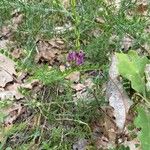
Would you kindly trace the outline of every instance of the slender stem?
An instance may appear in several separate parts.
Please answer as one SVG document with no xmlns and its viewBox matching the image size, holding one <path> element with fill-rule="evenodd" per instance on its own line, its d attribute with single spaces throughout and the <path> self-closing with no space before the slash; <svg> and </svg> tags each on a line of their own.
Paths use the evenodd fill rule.
<svg viewBox="0 0 150 150">
<path fill-rule="evenodd" d="M 75 24 L 74 22 L 74 31 L 76 38 L 76 42 L 75 40 L 76 45 L 76 49 L 79 50 L 80 50 L 80 31 L 79 31 L 80 17 L 78 13 L 77 12 L 76 7 L 77 3 L 76 0 L 71 0 L 72 12 Z"/>
<path fill-rule="evenodd" d="M 136 93 L 136 95 L 140 96 L 147 104 L 150 109 L 150 102 L 146 99 L 148 98 L 143 97 L 140 93 Z"/>
<path fill-rule="evenodd" d="M 62 119 L 58 118 L 59 119 L 56 118 L 57 121 L 72 121 L 77 123 L 82 124 L 86 126 L 87 126 L 88 129 L 91 135 L 92 132 L 90 126 L 86 123 L 80 120 L 73 119 L 67 118 L 60 118 Z"/>
</svg>

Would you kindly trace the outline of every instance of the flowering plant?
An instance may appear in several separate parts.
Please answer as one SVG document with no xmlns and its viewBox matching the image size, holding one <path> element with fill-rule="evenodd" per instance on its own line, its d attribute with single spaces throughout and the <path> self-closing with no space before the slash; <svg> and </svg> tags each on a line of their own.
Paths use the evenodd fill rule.
<svg viewBox="0 0 150 150">
<path fill-rule="evenodd" d="M 83 51 L 75 52 L 77 51 L 73 51 L 69 52 L 69 53 L 67 57 L 67 61 L 73 63 L 74 63 L 78 66 L 83 64 L 84 62 L 84 55 Z"/>
</svg>

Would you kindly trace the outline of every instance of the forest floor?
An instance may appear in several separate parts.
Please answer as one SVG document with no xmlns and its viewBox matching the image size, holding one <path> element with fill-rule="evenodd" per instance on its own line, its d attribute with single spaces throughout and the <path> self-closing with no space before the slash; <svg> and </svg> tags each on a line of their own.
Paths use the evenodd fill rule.
<svg viewBox="0 0 150 150">
<path fill-rule="evenodd" d="M 150 68 L 149 64 L 150 44 L 150 6 L 148 0 L 93 0 L 10 0 L 0 0 L 0 101 L 0 150 L 106 150 L 150 150 L 150 115 L 149 117 L 150 97 Z"/>
</svg>

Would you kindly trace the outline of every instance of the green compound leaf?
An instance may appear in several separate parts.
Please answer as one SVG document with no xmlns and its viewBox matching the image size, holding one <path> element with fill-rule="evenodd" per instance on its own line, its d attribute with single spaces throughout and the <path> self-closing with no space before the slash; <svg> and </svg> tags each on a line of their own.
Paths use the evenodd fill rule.
<svg viewBox="0 0 150 150">
<path fill-rule="evenodd" d="M 138 56 L 137 52 L 131 50 L 131 51 L 128 52 L 128 54 L 118 53 L 116 53 L 116 55 L 118 59 L 118 68 L 120 75 L 121 75 L 125 78 L 131 81 L 131 85 L 133 89 L 142 94 L 145 95 L 145 78 L 144 73 L 145 65 L 149 62 L 147 57 L 142 57 Z"/>
<path fill-rule="evenodd" d="M 139 133 L 138 138 L 140 139 L 142 146 L 142 150 L 150 150 L 150 115 L 143 109 L 145 108 L 138 108 L 138 117 L 136 118 L 134 124 L 135 122 L 136 127 L 141 128 L 141 132 Z"/>
</svg>

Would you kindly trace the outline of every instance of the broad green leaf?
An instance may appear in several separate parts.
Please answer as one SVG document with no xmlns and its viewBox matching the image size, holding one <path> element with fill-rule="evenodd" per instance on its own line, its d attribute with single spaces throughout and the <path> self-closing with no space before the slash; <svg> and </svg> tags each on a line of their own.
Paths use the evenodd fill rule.
<svg viewBox="0 0 150 150">
<path fill-rule="evenodd" d="M 143 109 L 145 108 L 139 108 L 138 111 L 138 116 L 135 120 L 135 123 L 136 127 L 141 128 L 141 130 L 138 136 L 141 142 L 142 146 L 142 150 L 150 150 L 150 115 Z"/>
<path fill-rule="evenodd" d="M 148 62 L 148 60 L 146 56 L 142 57 L 138 56 L 137 52 L 133 51 L 129 51 L 128 54 L 118 53 L 116 53 L 116 55 L 118 59 L 118 68 L 120 75 L 121 75 L 125 78 L 131 81 L 131 85 L 133 89 L 140 93 L 145 94 L 145 82 L 144 71 L 145 67 Z"/>
</svg>

